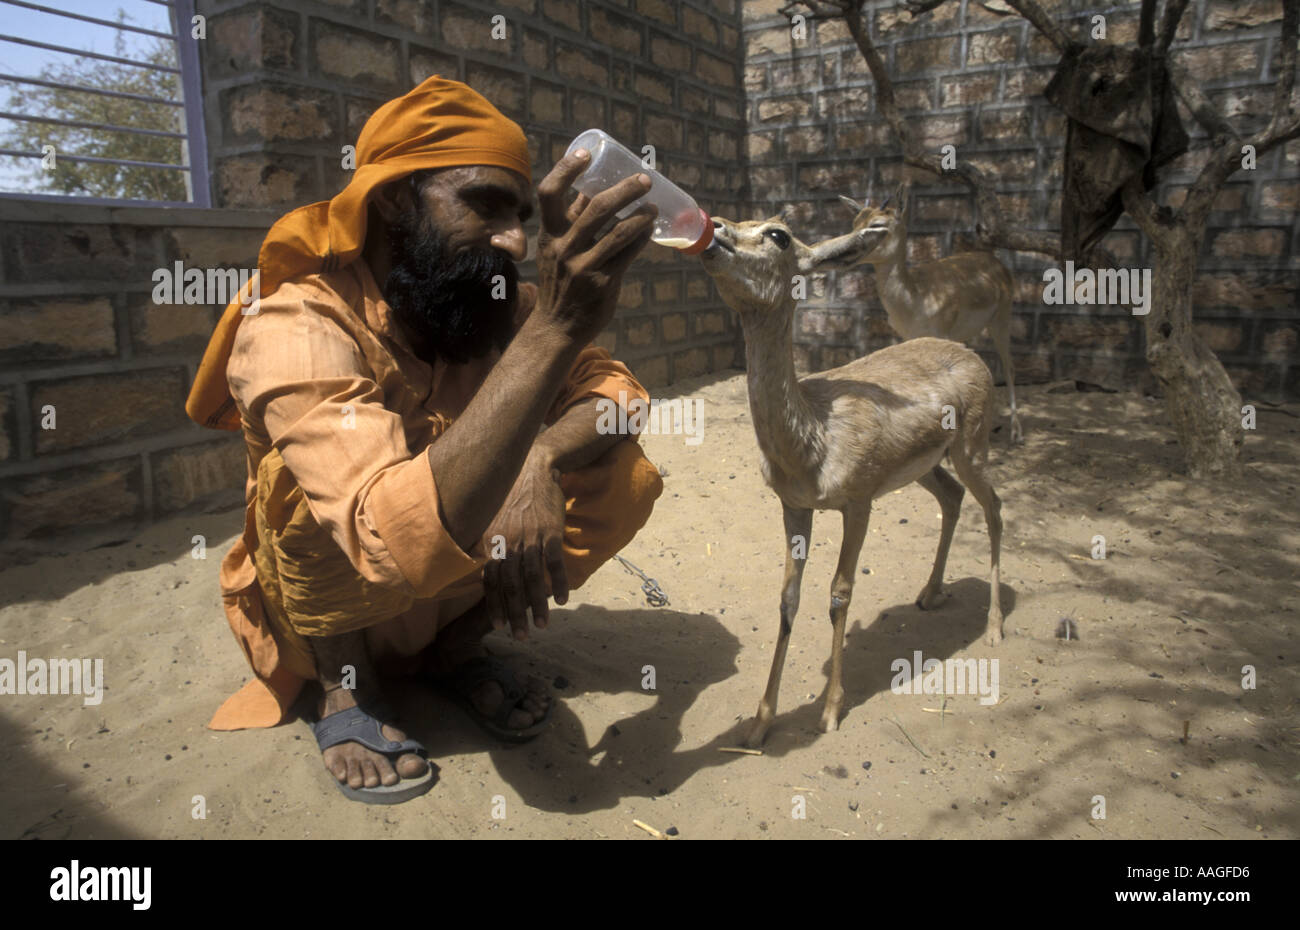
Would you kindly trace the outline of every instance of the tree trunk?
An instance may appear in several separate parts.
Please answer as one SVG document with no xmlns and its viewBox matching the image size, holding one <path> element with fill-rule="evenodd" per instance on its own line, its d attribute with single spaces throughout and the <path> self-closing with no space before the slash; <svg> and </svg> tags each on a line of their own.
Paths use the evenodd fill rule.
<svg viewBox="0 0 1300 930">
<path fill-rule="evenodd" d="M 1187 227 L 1173 227 L 1156 243 L 1150 311 L 1145 321 L 1147 343 L 1146 356 L 1152 371 L 1164 389 L 1165 405 L 1186 458 L 1189 475 L 1199 478 L 1236 475 L 1239 470 L 1239 456 L 1243 441 L 1241 399 L 1222 364 L 1196 332 L 1192 324 L 1192 297 L 1201 232 Z"/>
</svg>

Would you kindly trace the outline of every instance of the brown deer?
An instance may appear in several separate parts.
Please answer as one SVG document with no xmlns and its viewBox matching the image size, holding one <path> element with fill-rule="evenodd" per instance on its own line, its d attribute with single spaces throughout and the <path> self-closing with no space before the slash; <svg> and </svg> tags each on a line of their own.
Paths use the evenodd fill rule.
<svg viewBox="0 0 1300 930">
<path fill-rule="evenodd" d="M 775 714 L 781 675 L 799 596 L 814 509 L 841 511 L 843 519 L 843 542 L 831 590 L 830 611 L 833 628 L 831 667 L 821 724 L 825 732 L 837 728 L 843 699 L 842 656 L 846 619 L 873 499 L 915 481 L 936 497 L 943 512 L 939 543 L 931 574 L 915 603 L 926 610 L 940 603 L 945 565 L 966 485 L 983 508 L 991 543 L 991 590 L 986 632 L 989 645 L 1002 639 L 1003 619 L 999 601 L 1000 500 L 983 474 L 993 403 L 992 375 L 977 354 L 955 342 L 931 338 L 911 339 L 835 369 L 797 378 L 792 351 L 793 279 L 821 267 L 848 267 L 887 234 L 863 229 L 809 247 L 798 240 L 778 217 L 739 223 L 714 217 L 715 243 L 700 256 L 726 303 L 738 314 L 745 336 L 749 401 L 765 481 L 779 495 L 784 513 L 786 557 L 778 639 L 768 682 L 746 742 L 752 749 L 760 746 Z M 938 463 L 948 454 L 960 483 Z"/>
<path fill-rule="evenodd" d="M 905 184 L 898 191 L 896 207 L 889 206 L 890 198 L 876 208 L 841 195 L 841 199 L 858 211 L 853 224 L 854 229 L 883 233 L 876 245 L 856 262 L 875 265 L 877 290 L 891 326 L 904 340 L 927 336 L 948 339 L 968 344 L 987 329 L 1001 361 L 1008 387 L 1010 410 L 1010 443 L 1024 441 L 1014 393 L 1014 373 L 1010 344 L 1013 280 L 1009 270 L 989 251 L 962 252 L 937 260 L 908 266 L 906 255 L 910 186 Z"/>
</svg>

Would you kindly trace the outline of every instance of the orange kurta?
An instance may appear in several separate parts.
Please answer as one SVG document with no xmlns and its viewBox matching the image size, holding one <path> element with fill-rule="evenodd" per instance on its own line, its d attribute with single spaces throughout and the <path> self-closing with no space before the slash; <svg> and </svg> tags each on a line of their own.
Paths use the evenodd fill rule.
<svg viewBox="0 0 1300 930">
<path fill-rule="evenodd" d="M 219 579 L 227 617 L 257 676 L 223 705 L 208 726 L 218 730 L 276 725 L 299 693 L 306 671 L 271 629 L 250 552 L 258 546 L 256 515 L 258 466 L 274 446 L 300 487 L 314 516 L 365 580 L 411 595 L 424 614 L 418 628 L 431 631 L 428 612 L 437 598 L 474 589 L 487 557 L 479 544 L 465 552 L 451 539 L 439 517 L 437 490 L 424 450 L 463 410 L 499 356 L 456 366 L 430 366 L 417 357 L 396 325 L 365 260 L 357 260 L 341 269 L 284 282 L 241 321 L 234 338 L 227 375 L 248 447 L 245 531 L 222 561 Z M 593 345 L 581 352 L 545 420 L 549 424 L 575 402 L 594 397 L 649 399 L 627 367 Z M 595 533 L 566 529 L 566 556 L 600 545 Z M 658 496 L 658 477 L 642 457 L 638 493 Z"/>
</svg>

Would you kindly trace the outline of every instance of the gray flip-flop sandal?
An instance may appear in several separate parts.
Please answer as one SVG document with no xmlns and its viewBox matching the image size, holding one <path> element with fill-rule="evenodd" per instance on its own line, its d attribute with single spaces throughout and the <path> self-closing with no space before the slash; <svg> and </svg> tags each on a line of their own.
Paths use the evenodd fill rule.
<svg viewBox="0 0 1300 930">
<path fill-rule="evenodd" d="M 346 742 L 355 742 L 394 761 L 399 755 L 415 752 L 427 761 L 427 749 L 416 740 L 392 741 L 383 736 L 381 721 L 357 705 L 310 723 L 321 751 Z M 330 775 L 331 779 L 348 798 L 368 804 L 394 804 L 403 802 L 428 792 L 435 781 L 434 769 L 431 764 L 422 776 L 403 778 L 393 786 L 383 786 L 354 788 Z"/>
</svg>

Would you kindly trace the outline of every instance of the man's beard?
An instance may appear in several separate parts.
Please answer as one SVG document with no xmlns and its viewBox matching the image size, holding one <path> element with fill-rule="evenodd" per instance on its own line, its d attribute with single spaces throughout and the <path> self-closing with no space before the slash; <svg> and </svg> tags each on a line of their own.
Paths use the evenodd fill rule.
<svg viewBox="0 0 1300 930">
<path fill-rule="evenodd" d="M 512 338 L 514 309 L 517 301 L 518 272 L 512 260 L 499 249 L 470 247 L 453 256 L 445 255 L 445 241 L 439 230 L 416 210 L 408 210 L 389 226 L 391 267 L 382 292 L 398 321 L 422 338 L 431 351 L 448 363 L 459 364 L 488 355 L 494 349 L 503 350 Z M 499 279 L 504 281 L 504 295 L 494 298 L 494 290 L 500 295 Z"/>
</svg>

